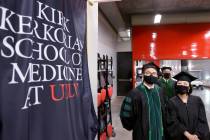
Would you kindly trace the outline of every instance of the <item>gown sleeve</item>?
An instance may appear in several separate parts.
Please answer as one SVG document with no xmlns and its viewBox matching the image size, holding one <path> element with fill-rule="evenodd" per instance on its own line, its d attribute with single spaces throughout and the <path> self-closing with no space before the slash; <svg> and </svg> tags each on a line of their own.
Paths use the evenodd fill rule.
<svg viewBox="0 0 210 140">
<path fill-rule="evenodd" d="M 166 125 L 167 129 L 166 127 L 168 133 L 171 138 L 182 138 L 184 134 L 184 133 L 186 130 L 185 126 L 179 122 L 178 118 L 177 120 L 178 117 L 176 111 L 176 109 L 174 103 L 170 100 L 169 100 L 167 105 L 166 120 Z"/>
<path fill-rule="evenodd" d="M 196 131 L 196 135 L 198 135 L 199 139 L 204 140 L 208 140 L 210 139 L 209 134 L 209 129 L 208 122 L 206 116 L 205 108 L 203 103 L 201 99 L 199 97 L 198 105 L 199 109 L 198 124 L 196 128 L 197 128 Z"/>
<path fill-rule="evenodd" d="M 134 102 L 132 97 L 129 95 L 126 97 L 125 98 L 122 104 L 120 113 L 120 117 L 123 127 L 128 130 L 132 130 L 134 126 L 135 120 L 134 113 L 133 102 Z"/>
</svg>

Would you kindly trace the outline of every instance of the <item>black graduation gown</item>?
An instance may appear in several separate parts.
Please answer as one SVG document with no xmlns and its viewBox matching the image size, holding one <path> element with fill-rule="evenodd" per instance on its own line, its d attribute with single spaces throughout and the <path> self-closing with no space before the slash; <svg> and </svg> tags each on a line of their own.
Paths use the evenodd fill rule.
<svg viewBox="0 0 210 140">
<path fill-rule="evenodd" d="M 149 138 L 149 122 L 148 109 L 147 100 L 143 93 L 139 90 L 136 88 L 129 92 L 127 96 L 130 100 L 128 100 L 126 101 L 126 97 L 121 107 L 121 112 L 125 108 L 126 103 L 125 102 L 129 102 L 132 106 L 132 110 L 129 116 L 126 117 L 120 114 L 121 121 L 124 128 L 128 130 L 133 130 L 133 140 L 148 140 Z M 163 96 L 162 90 L 163 89 L 159 88 L 159 94 L 161 103 L 162 115 L 164 118 L 165 110 L 165 104 Z"/>
<path fill-rule="evenodd" d="M 188 99 L 188 103 L 183 103 L 181 99 L 177 96 L 174 97 L 169 100 L 167 107 L 167 117 L 166 115 L 167 121 L 167 129 L 171 138 L 169 139 L 172 140 L 187 140 L 187 139 L 184 135 L 184 131 L 187 131 L 192 134 L 196 134 L 199 138 L 201 140 L 209 140 L 209 129 L 205 111 L 204 105 L 202 101 L 199 97 L 191 95 L 190 95 Z"/>
</svg>

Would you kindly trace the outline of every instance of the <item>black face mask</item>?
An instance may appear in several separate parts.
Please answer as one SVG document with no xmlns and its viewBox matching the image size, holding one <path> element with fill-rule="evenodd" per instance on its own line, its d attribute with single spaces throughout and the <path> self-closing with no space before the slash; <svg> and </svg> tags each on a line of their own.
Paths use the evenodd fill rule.
<svg viewBox="0 0 210 140">
<path fill-rule="evenodd" d="M 163 77 L 166 79 L 169 79 L 171 75 L 170 73 L 163 73 Z"/>
<path fill-rule="evenodd" d="M 176 93 L 179 94 L 183 95 L 184 94 L 188 94 L 189 92 L 189 87 L 180 85 L 176 85 Z"/>
<path fill-rule="evenodd" d="M 152 84 L 157 83 L 158 79 L 157 77 L 153 76 L 148 76 L 144 75 L 144 81 L 149 84 Z"/>
</svg>

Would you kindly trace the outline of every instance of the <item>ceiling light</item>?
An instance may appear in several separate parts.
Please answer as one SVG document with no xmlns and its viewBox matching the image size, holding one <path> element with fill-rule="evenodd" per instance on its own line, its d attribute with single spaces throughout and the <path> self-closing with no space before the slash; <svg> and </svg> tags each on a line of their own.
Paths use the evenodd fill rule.
<svg viewBox="0 0 210 140">
<path fill-rule="evenodd" d="M 154 24 L 156 24 L 160 23 L 162 16 L 161 14 L 156 14 L 154 20 Z"/>
</svg>

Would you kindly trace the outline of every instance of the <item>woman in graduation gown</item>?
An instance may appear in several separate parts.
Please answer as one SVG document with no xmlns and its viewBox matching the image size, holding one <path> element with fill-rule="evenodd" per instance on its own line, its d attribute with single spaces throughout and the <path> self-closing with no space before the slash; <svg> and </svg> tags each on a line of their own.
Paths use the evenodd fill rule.
<svg viewBox="0 0 210 140">
<path fill-rule="evenodd" d="M 142 70 L 144 79 L 142 84 L 138 86 L 129 93 L 125 98 L 122 104 L 121 109 L 120 116 L 123 127 L 128 130 L 132 130 L 133 132 L 133 140 L 163 140 L 163 124 L 162 119 L 164 112 L 164 106 L 163 95 L 159 86 L 155 84 L 158 80 L 157 78 L 158 72 L 157 74 L 158 69 L 156 65 L 153 64 L 155 63 L 149 63 L 144 65 Z"/>
<path fill-rule="evenodd" d="M 206 116 L 204 105 L 200 97 L 195 96 L 191 95 L 192 89 L 190 82 L 196 79 L 198 79 L 186 72 L 181 72 L 175 76 L 174 77 L 177 81 L 175 88 L 176 92 L 176 96 L 170 99 L 167 106 L 167 111 L 166 120 L 167 128 L 170 138 L 171 136 L 170 140 L 209 140 L 209 128 Z"/>
</svg>

